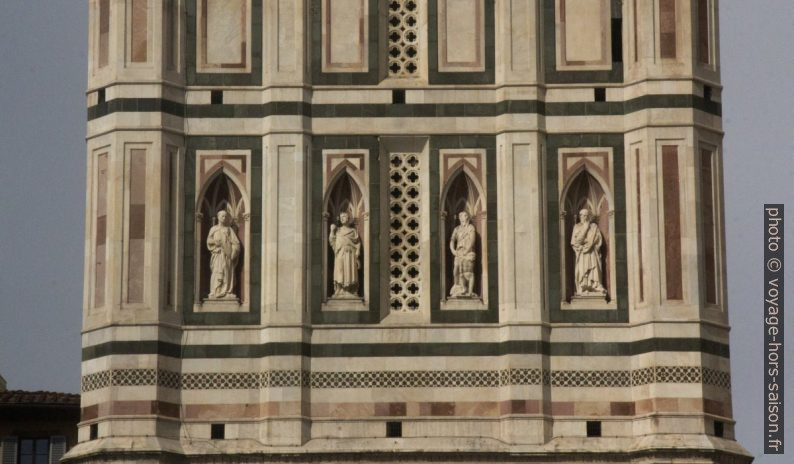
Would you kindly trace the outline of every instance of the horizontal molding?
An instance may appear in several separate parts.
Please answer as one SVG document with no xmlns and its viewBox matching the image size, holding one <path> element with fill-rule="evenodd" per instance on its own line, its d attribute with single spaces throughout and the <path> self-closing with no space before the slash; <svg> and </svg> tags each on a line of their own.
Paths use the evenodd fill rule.
<svg viewBox="0 0 794 464">
<path fill-rule="evenodd" d="M 729 348 L 727 344 L 700 338 L 652 338 L 631 342 L 549 342 L 534 340 L 518 340 L 502 342 L 438 343 L 361 343 L 339 344 L 313 344 L 297 342 L 277 342 L 257 344 L 182 345 L 158 341 L 112 341 L 82 348 L 82 360 L 86 361 L 112 355 L 149 355 L 154 354 L 173 358 L 192 359 L 258 358 L 273 356 L 300 356 L 320 358 L 349 357 L 365 357 L 496 356 L 518 354 L 533 354 L 555 356 L 631 356 L 654 352 L 696 352 L 729 358 Z"/>
<path fill-rule="evenodd" d="M 545 402 L 538 399 L 524 399 L 468 401 L 321 402 L 313 402 L 307 411 L 312 420 L 348 420 L 401 418 L 408 419 L 437 418 L 500 418 L 517 415 L 543 415 L 557 417 L 598 417 L 625 418 L 657 412 L 725 415 L 726 409 L 723 402 L 699 398 L 677 398 L 666 397 L 627 401 L 557 401 Z M 182 405 L 160 401 L 131 401 L 117 400 L 84 407 L 81 412 L 83 421 L 92 421 L 108 415 L 135 415 L 146 416 L 155 415 L 193 420 L 215 420 L 219 419 L 246 420 L 270 417 L 293 417 L 302 415 L 304 411 L 300 402 L 276 401 L 258 403 L 194 404 L 189 403 Z"/>
<path fill-rule="evenodd" d="M 514 368 L 495 370 L 448 370 L 372 371 L 337 371 L 273 370 L 257 372 L 197 372 L 181 373 L 160 369 L 119 369 L 102 371 L 86 375 L 81 378 L 81 392 L 88 392 L 110 387 L 151 386 L 184 390 L 214 390 L 280 388 L 341 389 L 401 388 L 495 388 L 507 386 L 525 385 L 578 388 L 626 388 L 658 383 L 697 384 L 713 385 L 727 390 L 731 387 L 730 373 L 701 366 L 652 366 L 633 370 L 549 370 L 538 368 Z"/>
<path fill-rule="evenodd" d="M 375 441 L 375 446 L 381 445 L 381 450 L 340 451 L 330 448 L 324 451 L 304 450 L 295 453 L 293 448 L 283 448 L 237 452 L 213 449 L 197 457 L 191 454 L 190 459 L 194 462 L 206 463 L 219 462 L 256 462 L 302 464 L 323 462 L 350 463 L 370 462 L 375 463 L 416 463 L 439 462 L 471 463 L 496 462 L 507 464 L 531 463 L 546 464 L 565 462 L 613 462 L 622 463 L 645 462 L 711 462 L 743 464 L 750 464 L 753 458 L 745 452 L 734 447 L 717 448 L 704 446 L 700 435 L 682 435 L 691 439 L 691 446 L 683 447 L 644 445 L 639 449 L 626 450 L 625 442 L 616 440 L 621 445 L 603 445 L 599 450 L 590 449 L 584 450 L 572 448 L 560 449 L 559 443 L 567 438 L 558 438 L 555 443 L 558 447 L 553 450 L 543 446 L 531 451 L 511 449 L 507 444 L 503 450 L 470 451 L 459 448 L 448 450 L 393 450 L 394 439 L 376 438 L 368 440 L 385 440 L 381 443 Z M 186 455 L 172 451 L 142 451 L 112 449 L 101 451 L 101 458 L 107 461 L 128 462 L 149 460 L 149 462 L 185 462 Z M 94 463 L 98 460 L 96 454 L 79 449 L 62 462 L 71 464 Z M 648 442 L 647 436 L 633 437 L 632 444 Z M 570 437 L 571 442 L 580 445 L 582 437 Z M 471 447 L 471 439 L 465 443 Z"/>
<path fill-rule="evenodd" d="M 272 116 L 300 116 L 318 118 L 377 117 L 494 117 L 507 114 L 534 114 L 546 116 L 575 116 L 624 115 L 648 109 L 694 109 L 718 116 L 722 114 L 722 103 L 706 100 L 699 96 L 688 94 L 647 95 L 624 101 L 600 102 L 546 102 L 538 100 L 509 100 L 493 103 L 449 103 L 389 104 L 311 104 L 306 102 L 292 101 L 271 102 L 262 104 L 186 104 L 159 98 L 118 98 L 87 108 L 87 117 L 89 121 L 120 112 L 158 112 L 185 118 L 262 118 Z"/>
</svg>

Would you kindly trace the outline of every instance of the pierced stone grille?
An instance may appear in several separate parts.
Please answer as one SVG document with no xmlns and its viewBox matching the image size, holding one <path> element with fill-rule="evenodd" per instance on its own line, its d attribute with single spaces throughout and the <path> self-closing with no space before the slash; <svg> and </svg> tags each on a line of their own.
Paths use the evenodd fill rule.
<svg viewBox="0 0 794 464">
<path fill-rule="evenodd" d="M 394 153 L 390 155 L 389 178 L 390 223 L 389 252 L 390 271 L 389 282 L 389 302 L 391 310 L 409 312 L 418 310 L 421 290 L 419 266 L 420 252 L 420 225 L 419 221 L 420 205 L 419 159 L 416 154 Z"/>
<path fill-rule="evenodd" d="M 390 77 L 413 77 L 417 75 L 418 69 L 418 2 L 414 0 L 389 0 L 388 5 L 389 14 L 388 23 L 388 72 Z"/>
</svg>

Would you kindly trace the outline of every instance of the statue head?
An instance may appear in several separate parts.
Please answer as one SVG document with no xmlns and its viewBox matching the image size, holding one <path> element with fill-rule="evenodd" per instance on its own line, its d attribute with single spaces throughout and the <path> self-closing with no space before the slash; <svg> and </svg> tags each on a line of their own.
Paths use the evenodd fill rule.
<svg viewBox="0 0 794 464">
<path fill-rule="evenodd" d="M 217 213 L 218 225 L 228 226 L 230 221 L 230 218 L 228 212 L 224 210 L 222 210 Z"/>
<path fill-rule="evenodd" d="M 470 218 L 469 213 L 465 211 L 461 211 L 458 216 L 461 225 L 467 225 L 469 222 Z"/>
<path fill-rule="evenodd" d="M 339 221 L 341 225 L 348 225 L 350 220 L 349 214 L 346 212 L 341 212 L 339 215 Z"/>
<path fill-rule="evenodd" d="M 592 218 L 592 214 L 587 208 L 583 208 L 585 209 L 580 210 L 579 214 L 580 222 L 583 223 L 590 223 Z"/>
</svg>

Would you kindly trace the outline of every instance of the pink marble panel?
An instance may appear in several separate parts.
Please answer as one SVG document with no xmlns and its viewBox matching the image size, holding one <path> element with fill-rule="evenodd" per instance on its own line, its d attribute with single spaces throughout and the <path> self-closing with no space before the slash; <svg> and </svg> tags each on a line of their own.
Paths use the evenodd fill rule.
<svg viewBox="0 0 794 464">
<path fill-rule="evenodd" d="M 131 6 L 130 35 L 130 56 L 132 62 L 146 62 L 148 57 L 148 0 L 132 0 Z"/>
<path fill-rule="evenodd" d="M 95 195 L 95 202 L 96 214 L 95 218 L 94 283 L 94 307 L 100 307 L 104 305 L 105 301 L 106 250 L 107 234 L 107 194 L 108 186 L 107 182 L 108 170 L 108 153 L 103 153 L 98 155 L 96 162 L 96 169 L 95 180 L 96 184 Z"/>
<path fill-rule="evenodd" d="M 144 287 L 146 208 L 146 150 L 140 149 L 130 150 L 129 180 L 128 233 L 129 238 L 128 259 L 127 303 L 142 303 L 144 299 Z"/>
</svg>

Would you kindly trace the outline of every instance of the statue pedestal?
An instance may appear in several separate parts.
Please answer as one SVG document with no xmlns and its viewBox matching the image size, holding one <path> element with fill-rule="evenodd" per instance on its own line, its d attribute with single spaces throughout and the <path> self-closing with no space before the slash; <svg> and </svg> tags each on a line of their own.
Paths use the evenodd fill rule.
<svg viewBox="0 0 794 464">
<path fill-rule="evenodd" d="M 593 310 L 616 309 L 617 307 L 615 301 L 608 302 L 605 295 L 595 294 L 591 295 L 577 295 L 572 297 L 570 302 L 563 301 L 561 304 L 561 309 L 566 310 Z"/>
<path fill-rule="evenodd" d="M 194 312 L 247 312 L 248 310 L 242 306 L 240 300 L 235 297 L 225 297 L 227 298 L 209 299 L 204 299 L 201 303 L 194 306 Z"/>
<path fill-rule="evenodd" d="M 441 310 L 488 310 L 487 306 L 479 296 L 473 296 L 471 297 L 459 297 L 449 298 L 441 302 L 440 307 Z"/>
<path fill-rule="evenodd" d="M 368 308 L 363 299 L 359 297 L 354 297 L 335 297 L 328 300 L 322 304 L 321 311 L 368 311 Z"/>
</svg>

